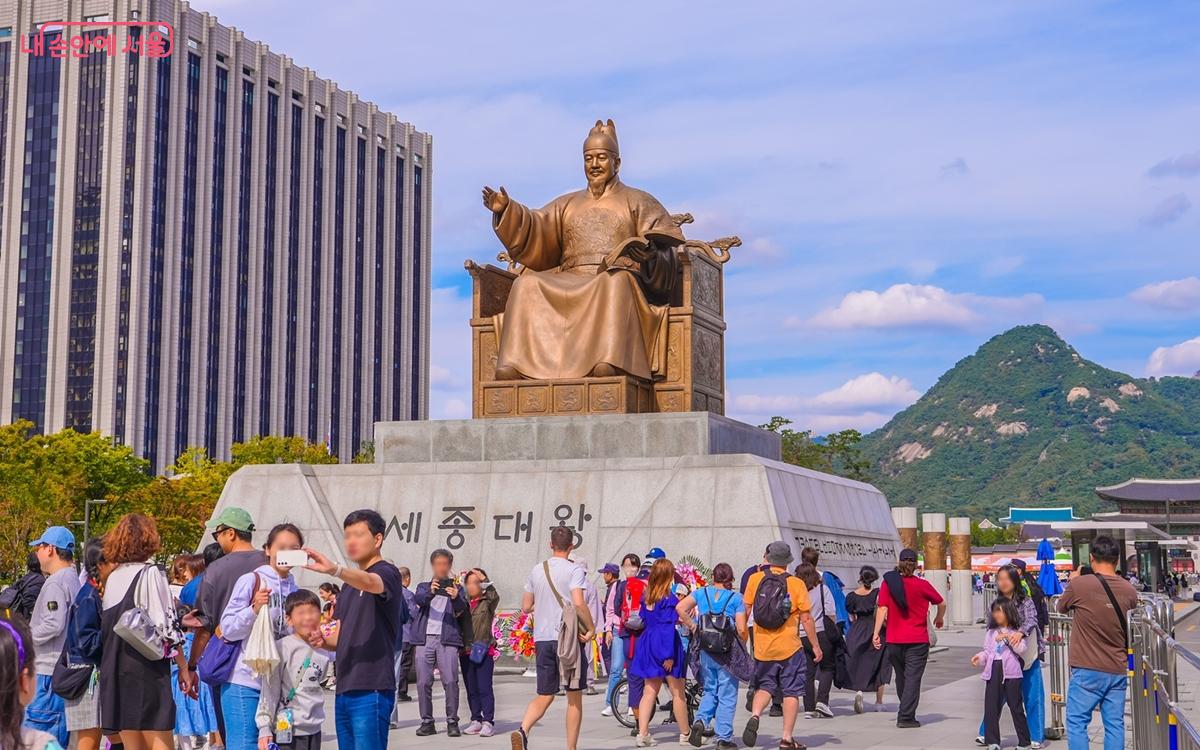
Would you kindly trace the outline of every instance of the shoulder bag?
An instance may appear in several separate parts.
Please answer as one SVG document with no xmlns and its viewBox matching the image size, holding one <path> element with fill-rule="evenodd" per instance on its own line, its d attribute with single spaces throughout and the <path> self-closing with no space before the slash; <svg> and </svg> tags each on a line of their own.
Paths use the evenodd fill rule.
<svg viewBox="0 0 1200 750">
<path fill-rule="evenodd" d="M 201 681 L 211 686 L 221 685 L 230 681 L 242 647 L 242 641 L 231 642 L 225 639 L 220 633 L 219 626 L 202 653 L 196 666 L 197 673 Z M 259 574 L 254 573 L 255 581 L 251 597 L 258 591 L 260 582 Z"/>
<path fill-rule="evenodd" d="M 161 627 L 154 623 L 149 613 L 149 595 L 138 596 L 146 582 L 145 574 L 150 566 L 146 565 L 138 572 L 133 583 L 133 606 L 122 613 L 113 627 L 113 632 L 131 646 L 147 660 L 158 661 L 165 658 L 170 644 Z"/>
</svg>

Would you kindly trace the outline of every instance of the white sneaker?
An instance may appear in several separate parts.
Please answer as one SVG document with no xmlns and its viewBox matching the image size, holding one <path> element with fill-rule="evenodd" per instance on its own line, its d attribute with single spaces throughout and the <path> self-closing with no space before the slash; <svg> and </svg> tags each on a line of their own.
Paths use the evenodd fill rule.
<svg viewBox="0 0 1200 750">
<path fill-rule="evenodd" d="M 658 742 L 651 735 L 648 734 L 644 735 L 637 735 L 635 742 L 635 747 L 641 748 L 644 747 L 650 747 L 657 746 Z"/>
<path fill-rule="evenodd" d="M 605 706 L 601 712 L 601 716 L 607 717 L 611 717 L 613 714 L 612 706 L 610 704 Z"/>
<path fill-rule="evenodd" d="M 482 723 L 477 721 L 472 721 L 467 727 L 462 730 L 465 735 L 475 735 L 479 734 L 482 728 Z"/>
<path fill-rule="evenodd" d="M 816 713 L 824 716 L 828 718 L 834 717 L 834 714 L 830 707 L 826 704 L 819 701 L 816 705 Z"/>
<path fill-rule="evenodd" d="M 819 717 L 819 714 L 815 711 L 810 712 L 804 712 L 804 718 L 809 719 L 815 719 Z"/>
<path fill-rule="evenodd" d="M 689 734 L 684 733 L 679 735 L 679 745 L 691 747 L 690 739 Z"/>
<path fill-rule="evenodd" d="M 975 738 L 975 744 L 982 747 L 986 747 L 987 743 L 982 735 L 980 735 Z"/>
<path fill-rule="evenodd" d="M 480 737 L 492 737 L 494 734 L 494 725 L 490 722 L 483 722 L 479 734 Z"/>
<path fill-rule="evenodd" d="M 864 706 L 863 695 L 861 691 L 856 693 L 854 701 L 854 710 L 856 714 L 862 714 L 864 711 Z"/>
</svg>

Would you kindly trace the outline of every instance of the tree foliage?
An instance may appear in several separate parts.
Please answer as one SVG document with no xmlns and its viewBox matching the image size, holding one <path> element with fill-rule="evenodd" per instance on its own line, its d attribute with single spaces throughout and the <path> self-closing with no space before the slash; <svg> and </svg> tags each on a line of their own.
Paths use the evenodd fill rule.
<svg viewBox="0 0 1200 750">
<path fill-rule="evenodd" d="M 979 521 L 971 521 L 971 540 L 972 546 L 980 546 L 987 547 L 1004 544 L 1014 544 L 1020 541 L 1020 525 L 994 526 L 990 528 L 981 528 Z"/>
<path fill-rule="evenodd" d="M 759 427 L 781 435 L 782 460 L 791 464 L 864 482 L 870 482 L 869 462 L 861 454 L 859 446 L 863 436 L 856 430 L 849 429 L 829 434 L 821 438 L 814 438 L 811 430 L 797 431 L 789 427 L 792 421 L 780 416 L 775 416 Z"/>
</svg>

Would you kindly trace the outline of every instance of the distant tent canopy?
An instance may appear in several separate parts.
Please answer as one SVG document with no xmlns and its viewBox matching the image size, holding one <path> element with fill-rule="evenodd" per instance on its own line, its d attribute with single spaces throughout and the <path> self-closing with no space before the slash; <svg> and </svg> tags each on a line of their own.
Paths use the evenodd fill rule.
<svg viewBox="0 0 1200 750">
<path fill-rule="evenodd" d="M 1074 515 L 1073 507 L 1041 508 L 1028 508 L 1010 507 L 1008 516 L 999 519 L 1001 524 L 1006 525 L 1031 523 L 1046 524 L 1058 522 L 1075 521 L 1080 519 Z"/>
</svg>

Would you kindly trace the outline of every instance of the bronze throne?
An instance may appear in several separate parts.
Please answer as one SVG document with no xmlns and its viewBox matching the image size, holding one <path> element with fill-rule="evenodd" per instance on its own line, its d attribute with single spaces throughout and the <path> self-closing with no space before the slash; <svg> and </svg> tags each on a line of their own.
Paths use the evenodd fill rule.
<svg viewBox="0 0 1200 750">
<path fill-rule="evenodd" d="M 677 247 L 679 274 L 670 296 L 664 373 L 651 381 L 628 375 L 546 380 L 495 380 L 495 372 L 499 342 L 495 316 L 505 310 L 511 286 L 523 269 L 502 252 L 496 259 L 507 264 L 506 268 L 466 261 L 464 266 L 473 278 L 472 307 L 472 409 L 474 418 L 664 412 L 708 411 L 723 415 L 725 405 L 724 374 L 723 264 L 730 258 L 730 249 L 742 243 L 736 236 L 708 242 L 689 240 Z M 671 216 L 678 227 L 693 221 L 690 213 Z"/>
</svg>

